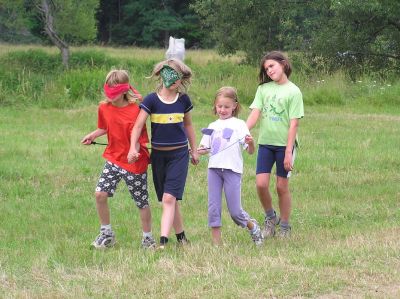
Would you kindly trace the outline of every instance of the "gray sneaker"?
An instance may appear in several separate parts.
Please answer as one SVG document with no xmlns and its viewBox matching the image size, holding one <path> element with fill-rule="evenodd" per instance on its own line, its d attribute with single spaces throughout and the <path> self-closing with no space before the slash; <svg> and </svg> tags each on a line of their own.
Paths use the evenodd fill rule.
<svg viewBox="0 0 400 299">
<path fill-rule="evenodd" d="M 290 226 L 286 228 L 284 228 L 280 227 L 280 230 L 278 236 L 280 238 L 286 239 L 284 238 L 289 238 L 291 234 L 291 226 Z"/>
<path fill-rule="evenodd" d="M 255 232 L 254 233 L 250 233 L 252 240 L 257 246 L 261 245 L 264 241 L 264 238 L 261 229 L 256 220 L 252 219 L 249 221 L 252 221 L 255 226 L 257 226 L 257 228 Z"/>
<path fill-rule="evenodd" d="M 92 245 L 94 248 L 99 249 L 104 249 L 109 248 L 114 246 L 116 242 L 115 239 L 115 235 L 113 231 L 111 230 L 100 230 L 100 233 L 93 242 Z"/>
<path fill-rule="evenodd" d="M 265 225 L 263 233 L 263 237 L 265 238 L 269 238 L 275 236 L 275 226 L 279 225 L 280 221 L 280 219 L 275 212 L 275 217 L 271 219 L 266 217 L 265 218 Z"/>
<path fill-rule="evenodd" d="M 156 242 L 152 236 L 146 236 L 148 237 L 143 237 L 141 243 L 142 248 L 147 249 L 152 249 L 156 247 Z"/>
</svg>

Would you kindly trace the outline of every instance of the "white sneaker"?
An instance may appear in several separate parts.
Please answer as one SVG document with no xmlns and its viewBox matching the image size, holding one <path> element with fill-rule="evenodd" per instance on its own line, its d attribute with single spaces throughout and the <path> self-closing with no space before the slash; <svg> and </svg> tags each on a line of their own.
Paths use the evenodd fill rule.
<svg viewBox="0 0 400 299">
<path fill-rule="evenodd" d="M 109 248 L 114 246 L 116 242 L 115 239 L 115 235 L 113 231 L 111 230 L 100 230 L 100 233 L 93 242 L 92 245 L 94 248 L 99 249 L 104 249 Z"/>
</svg>

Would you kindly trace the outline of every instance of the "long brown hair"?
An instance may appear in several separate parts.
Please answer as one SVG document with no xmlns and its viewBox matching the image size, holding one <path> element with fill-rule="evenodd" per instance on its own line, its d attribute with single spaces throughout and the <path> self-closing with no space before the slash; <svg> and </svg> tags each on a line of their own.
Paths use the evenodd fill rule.
<svg viewBox="0 0 400 299">
<path fill-rule="evenodd" d="M 268 76 L 264 67 L 266 60 L 274 60 L 281 64 L 287 77 L 288 78 L 289 78 L 292 71 L 292 67 L 290 62 L 287 56 L 281 52 L 279 51 L 272 51 L 263 56 L 260 62 L 260 69 L 258 79 L 259 77 L 259 83 L 260 85 L 272 81 L 272 79 Z"/>
</svg>

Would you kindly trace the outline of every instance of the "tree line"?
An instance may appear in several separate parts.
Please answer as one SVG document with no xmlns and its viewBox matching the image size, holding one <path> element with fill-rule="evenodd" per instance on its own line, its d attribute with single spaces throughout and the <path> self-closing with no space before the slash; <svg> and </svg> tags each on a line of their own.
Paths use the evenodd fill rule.
<svg viewBox="0 0 400 299">
<path fill-rule="evenodd" d="M 0 40 L 8 42 L 48 42 L 62 48 L 62 41 L 65 45 L 91 43 L 116 46 L 123 45 L 132 45 L 142 47 L 166 47 L 169 36 L 181 37 L 185 38 L 187 48 L 215 48 L 222 54 L 233 54 L 239 51 L 245 53 L 248 62 L 256 62 L 263 52 L 275 49 L 286 51 L 298 51 L 310 57 L 319 57 L 331 67 L 339 66 L 351 68 L 355 66 L 391 68 L 400 71 L 400 0 L 282 0 L 278 1 L 264 0 L 193 0 L 189 1 L 173 0 L 18 0 L 11 1 L 0 0 Z"/>
</svg>

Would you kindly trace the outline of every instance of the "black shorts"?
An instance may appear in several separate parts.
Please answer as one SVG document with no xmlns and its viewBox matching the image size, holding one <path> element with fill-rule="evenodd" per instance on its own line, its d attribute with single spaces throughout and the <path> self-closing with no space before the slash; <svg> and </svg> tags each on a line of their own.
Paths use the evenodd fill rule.
<svg viewBox="0 0 400 299">
<path fill-rule="evenodd" d="M 178 200 L 182 199 L 188 171 L 189 159 L 189 152 L 187 146 L 173 150 L 165 151 L 153 149 L 151 153 L 151 163 L 153 175 L 153 181 L 157 195 L 158 201 L 162 201 L 163 194 L 167 193 L 173 196 Z"/>
<path fill-rule="evenodd" d="M 261 145 L 259 145 L 257 157 L 257 161 L 256 174 L 265 173 L 271 173 L 272 168 L 275 163 L 276 165 L 276 175 L 280 177 L 289 178 L 291 174 L 291 171 L 287 172 L 284 167 L 284 162 L 286 146 Z M 293 148 L 292 164 L 294 163 L 295 155 L 295 148 Z"/>
</svg>

